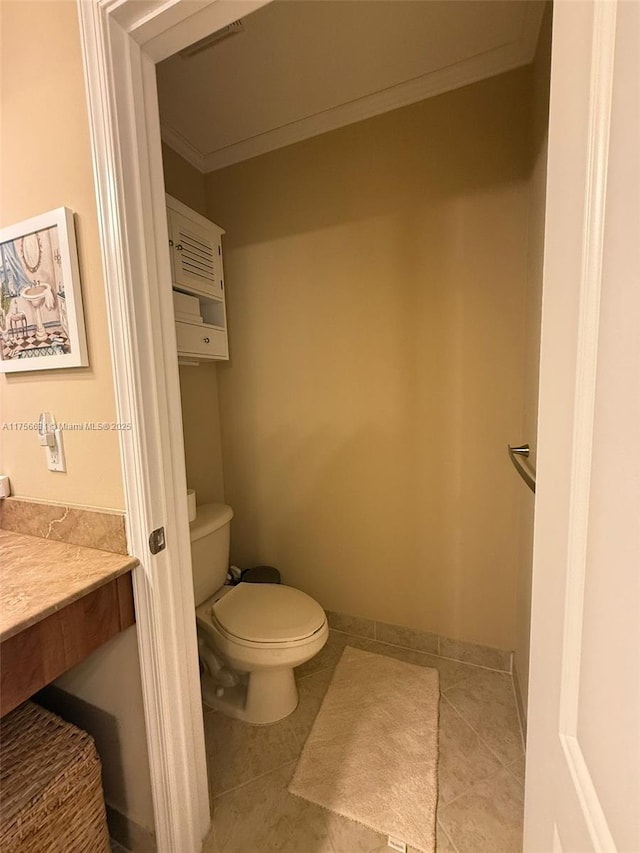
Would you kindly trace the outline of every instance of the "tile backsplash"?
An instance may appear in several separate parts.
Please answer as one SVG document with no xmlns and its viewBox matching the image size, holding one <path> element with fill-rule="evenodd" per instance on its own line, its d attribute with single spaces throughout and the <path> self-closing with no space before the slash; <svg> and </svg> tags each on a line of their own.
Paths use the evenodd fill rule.
<svg viewBox="0 0 640 853">
<path fill-rule="evenodd" d="M 42 502 L 18 497 L 9 497 L 0 501 L 0 528 L 13 532 L 61 542 L 89 547 L 120 554 L 127 554 L 125 516 L 121 512 Z"/>
</svg>

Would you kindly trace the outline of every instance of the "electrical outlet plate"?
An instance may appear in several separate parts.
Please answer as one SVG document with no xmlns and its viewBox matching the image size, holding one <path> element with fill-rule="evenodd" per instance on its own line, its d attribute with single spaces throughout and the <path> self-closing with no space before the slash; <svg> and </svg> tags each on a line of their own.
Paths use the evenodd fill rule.
<svg viewBox="0 0 640 853">
<path fill-rule="evenodd" d="M 407 846 L 405 842 L 399 840 L 389 836 L 388 839 L 388 848 L 389 848 L 400 853 L 407 853 Z"/>
</svg>

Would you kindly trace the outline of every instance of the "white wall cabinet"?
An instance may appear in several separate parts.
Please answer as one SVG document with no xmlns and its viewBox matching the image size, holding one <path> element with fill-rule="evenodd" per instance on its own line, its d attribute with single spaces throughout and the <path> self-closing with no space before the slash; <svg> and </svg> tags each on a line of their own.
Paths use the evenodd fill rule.
<svg viewBox="0 0 640 853">
<path fill-rule="evenodd" d="M 177 310 L 176 329 L 179 360 L 184 363 L 213 359 L 223 360 L 228 358 L 228 346 L 222 248 L 221 241 L 224 230 L 171 196 L 166 195 L 173 290 L 196 298 L 199 306 L 189 317 Z"/>
</svg>

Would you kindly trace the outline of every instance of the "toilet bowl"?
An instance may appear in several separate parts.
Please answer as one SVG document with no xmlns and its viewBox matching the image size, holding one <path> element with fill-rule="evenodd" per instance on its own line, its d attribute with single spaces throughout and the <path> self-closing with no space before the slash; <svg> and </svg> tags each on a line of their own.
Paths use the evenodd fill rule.
<svg viewBox="0 0 640 853">
<path fill-rule="evenodd" d="M 299 699 L 293 669 L 311 658 L 324 646 L 328 635 L 326 614 L 315 600 L 301 591 L 285 585 L 241 583 L 235 586 L 224 586 L 228 563 L 230 521 L 233 515 L 231 508 L 221 503 L 198 506 L 197 516 L 190 526 L 197 626 L 203 700 L 208 705 L 229 715 L 257 725 L 273 723 L 295 711 Z"/>
</svg>

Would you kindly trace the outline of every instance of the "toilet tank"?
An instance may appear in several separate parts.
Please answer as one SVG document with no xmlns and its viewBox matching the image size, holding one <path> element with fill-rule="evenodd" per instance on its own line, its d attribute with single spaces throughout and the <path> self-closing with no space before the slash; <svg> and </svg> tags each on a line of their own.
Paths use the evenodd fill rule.
<svg viewBox="0 0 640 853">
<path fill-rule="evenodd" d="M 230 523 L 233 516 L 232 508 L 224 504 L 204 504 L 198 506 L 196 518 L 190 525 L 193 581 L 196 607 L 224 585 L 229 565 Z"/>
</svg>

